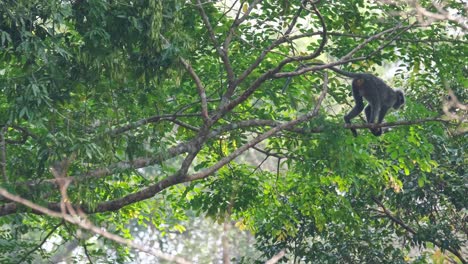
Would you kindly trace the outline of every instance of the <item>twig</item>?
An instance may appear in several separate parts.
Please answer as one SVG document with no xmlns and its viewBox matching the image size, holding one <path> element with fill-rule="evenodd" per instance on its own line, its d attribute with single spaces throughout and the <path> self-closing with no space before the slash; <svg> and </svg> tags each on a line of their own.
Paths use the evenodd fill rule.
<svg viewBox="0 0 468 264">
<path fill-rule="evenodd" d="M 191 65 L 182 58 L 180 60 L 181 62 L 184 66 L 187 71 L 188 71 L 195 83 L 201 100 L 202 116 L 205 122 L 206 123 L 210 123 L 210 119 L 208 113 L 207 103 L 206 92 L 204 86 L 201 81 L 199 77 L 195 72 Z"/>
<path fill-rule="evenodd" d="M 297 10 L 290 23 L 287 29 L 281 38 L 278 39 L 274 41 L 271 45 L 264 49 L 254 62 L 241 74 L 235 82 L 237 84 L 242 82 L 256 69 L 257 69 L 260 64 L 273 49 L 282 44 L 290 40 L 289 35 L 296 24 L 299 17 L 301 13 L 303 8 L 301 4 L 301 7 Z"/>
<path fill-rule="evenodd" d="M 177 118 L 182 117 L 200 117 L 202 113 L 198 113 L 182 114 L 178 113 L 176 114 L 171 114 L 157 115 L 141 119 L 126 125 L 121 126 L 115 129 L 109 130 L 105 132 L 112 136 L 115 136 L 147 124 L 152 123 L 156 123 L 160 121 L 170 121 L 174 122 Z"/>
<path fill-rule="evenodd" d="M 255 1 L 251 3 L 244 14 L 240 17 L 240 14 L 242 10 L 242 5 L 247 3 L 246 2 L 242 2 L 240 3 L 241 5 L 232 24 L 231 25 L 226 38 L 223 44 L 223 47 L 226 52 L 228 52 L 228 49 L 233 36 L 234 32 L 238 27 L 241 24 L 245 21 L 252 11 L 262 0 L 255 0 Z M 235 2 L 233 5 L 234 6 Z"/>
<path fill-rule="evenodd" d="M 372 200 L 382 209 L 381 213 L 382 213 L 389 219 L 396 224 L 400 226 L 413 236 L 417 234 L 418 233 L 414 229 L 407 225 L 400 219 L 393 215 L 385 206 L 382 202 L 375 197 L 371 197 Z M 432 240 L 427 240 L 442 249 L 445 249 L 449 251 L 456 256 L 457 256 L 462 263 L 467 263 L 459 251 L 449 247 L 445 246 L 445 247 L 440 243 L 438 241 Z"/>
<path fill-rule="evenodd" d="M 7 129 L 7 127 L 5 126 L 0 128 L 0 170 L 2 174 L 5 183 L 9 182 L 8 181 L 8 179 L 6 169 L 7 164 L 6 153 L 6 145 L 5 136 Z"/>
<path fill-rule="evenodd" d="M 40 248 L 46 243 L 48 239 L 63 223 L 64 222 L 60 222 L 60 223 L 53 227 L 50 231 L 44 238 L 41 242 L 40 244 L 39 244 L 29 251 L 17 262 L 18 264 L 23 263 L 24 260 L 31 254 L 35 251 Z"/>
<path fill-rule="evenodd" d="M 234 79 L 234 72 L 231 65 L 227 52 L 227 51 L 223 50 L 219 44 L 217 40 L 212 26 L 206 13 L 200 0 L 197 0 L 197 6 L 200 12 L 203 21 L 207 29 L 210 38 L 218 54 L 223 62 L 223 64 L 227 74 L 228 81 L 231 85 Z"/>
<path fill-rule="evenodd" d="M 291 57 L 286 59 L 279 63 L 278 70 L 288 63 L 295 61 L 303 61 L 313 59 L 319 56 L 323 50 L 328 40 L 327 30 L 325 21 L 323 17 L 312 1 L 308 1 L 312 3 L 312 7 L 315 14 L 316 14 L 319 19 L 322 29 L 321 33 L 322 37 L 319 47 L 313 52 L 312 53 L 305 56 L 301 56 Z"/>
<path fill-rule="evenodd" d="M 433 2 L 433 6 L 436 8 L 438 13 L 434 13 L 429 11 L 421 6 L 419 4 L 417 1 L 414 1 L 414 8 L 419 15 L 418 18 L 421 23 L 424 24 L 424 17 L 428 18 L 432 18 L 434 20 L 438 21 L 442 20 L 447 20 L 455 22 L 466 31 L 467 29 L 468 31 L 468 21 L 465 17 L 461 16 L 457 17 L 452 15 L 441 6 L 439 5 L 435 2 Z M 468 9 L 468 6 L 465 6 L 465 9 Z"/>
<path fill-rule="evenodd" d="M 368 38 L 363 42 L 356 47 L 347 54 L 340 59 L 340 61 L 345 61 L 351 58 L 355 53 L 363 48 L 368 44 L 373 41 L 379 38 L 388 33 L 393 32 L 403 27 L 400 25 L 397 26 L 386 30 L 385 30 Z"/>
<path fill-rule="evenodd" d="M 357 57 L 353 58 L 352 56 L 371 42 L 382 37 L 384 35 L 388 33 L 393 32 L 399 29 L 406 29 L 414 25 L 403 27 L 400 25 L 395 27 L 388 29 L 369 37 L 366 39 L 347 54 L 338 60 L 327 64 L 318 65 L 307 67 L 303 67 L 295 71 L 291 72 L 279 72 L 273 74 L 273 78 L 280 78 L 291 77 L 303 74 L 309 72 L 317 71 L 344 64 L 355 61 L 365 60 L 366 59 L 370 59 L 366 56 L 362 57 Z M 301 57 L 295 57 L 294 61 L 301 61 L 309 59 L 306 55 Z M 387 43 L 384 45 L 388 45 Z"/>
</svg>

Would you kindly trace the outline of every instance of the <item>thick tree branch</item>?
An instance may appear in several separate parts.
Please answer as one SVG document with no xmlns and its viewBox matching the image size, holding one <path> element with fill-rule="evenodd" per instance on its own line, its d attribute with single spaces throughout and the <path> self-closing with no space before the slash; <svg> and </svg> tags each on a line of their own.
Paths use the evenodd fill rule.
<svg viewBox="0 0 468 264">
<path fill-rule="evenodd" d="M 136 158 L 132 161 L 125 161 L 116 163 L 103 168 L 98 169 L 82 174 L 69 177 L 73 183 L 80 182 L 85 182 L 90 179 L 94 179 L 101 178 L 122 170 L 144 168 L 185 153 L 189 152 L 191 147 L 189 142 L 185 142 L 170 148 L 165 152 L 150 158 Z M 286 124 L 282 122 L 271 120 L 252 119 L 254 120 L 246 120 L 235 123 L 224 125 L 209 132 L 207 139 L 211 139 L 228 132 L 240 129 L 245 129 L 259 127 L 275 127 Z M 425 123 L 428 122 L 436 122 L 451 123 L 451 121 L 438 118 L 426 118 L 426 119 L 392 122 L 377 124 L 343 124 L 344 129 L 354 128 L 359 129 L 387 127 L 405 126 Z M 285 128 L 282 130 L 302 134 L 320 133 L 324 131 L 322 128 L 302 128 L 293 126 Z M 34 181 L 22 182 L 17 183 L 17 185 L 27 185 L 31 187 L 38 187 L 43 184 L 56 184 L 56 179 L 43 180 L 39 183 Z M 12 204 L 0 205 L 0 215 L 7 215 L 13 213 L 18 209 Z"/>
<path fill-rule="evenodd" d="M 286 129 L 291 128 L 300 123 L 311 119 L 318 115 L 318 111 L 325 96 L 327 92 L 328 88 L 328 76 L 326 72 L 325 74 L 324 87 L 321 94 L 318 99 L 316 105 L 313 110 L 304 115 L 301 116 L 296 119 L 277 126 L 260 135 L 249 142 L 243 145 L 234 151 L 229 155 L 223 158 L 211 167 L 200 172 L 187 177 L 191 180 L 201 179 L 207 177 L 218 170 L 222 167 L 236 158 L 244 152 L 249 149 L 253 147 L 264 140 L 272 136 L 278 132 Z"/>
</svg>

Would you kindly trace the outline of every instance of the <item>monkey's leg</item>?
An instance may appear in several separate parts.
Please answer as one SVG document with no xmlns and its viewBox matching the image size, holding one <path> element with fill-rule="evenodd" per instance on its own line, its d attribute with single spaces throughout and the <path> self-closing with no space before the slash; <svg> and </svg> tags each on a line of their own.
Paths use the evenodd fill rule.
<svg viewBox="0 0 468 264">
<path fill-rule="evenodd" d="M 382 107 L 378 117 L 378 120 L 377 124 L 381 124 L 388 110 L 388 108 L 386 107 Z M 373 130 L 372 132 L 375 136 L 379 136 L 382 135 L 383 131 L 383 129 L 382 128 L 378 128 L 374 130 L 376 131 L 374 132 Z"/>
<path fill-rule="evenodd" d="M 370 105 L 367 105 L 365 109 L 365 112 L 367 123 L 372 123 L 373 120 L 371 120 L 371 112 L 372 110 Z"/>
<path fill-rule="evenodd" d="M 374 123 L 375 119 L 372 118 L 372 109 L 370 105 L 367 105 L 366 109 L 365 107 L 365 112 L 367 123 L 370 124 Z M 369 129 L 375 136 L 379 136 L 383 133 L 382 132 L 380 128 L 373 129 L 375 128 L 371 128 Z"/>
<path fill-rule="evenodd" d="M 345 123 L 350 124 L 351 124 L 351 119 L 355 117 L 361 113 L 364 108 L 363 97 L 360 95 L 358 90 L 353 87 L 353 96 L 355 101 L 355 105 L 351 111 L 346 115 L 345 114 L 344 119 Z M 351 127 L 352 134 L 353 132 L 354 137 L 357 137 L 357 133 L 356 129 L 352 128 Z"/>
</svg>

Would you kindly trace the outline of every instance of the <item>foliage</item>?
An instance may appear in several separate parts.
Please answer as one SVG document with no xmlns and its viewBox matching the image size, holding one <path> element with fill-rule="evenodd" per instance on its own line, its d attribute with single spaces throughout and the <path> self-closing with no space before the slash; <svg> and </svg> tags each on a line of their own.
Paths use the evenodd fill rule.
<svg viewBox="0 0 468 264">
<path fill-rule="evenodd" d="M 0 187 L 54 211 L 61 211 L 60 180 L 51 171 L 56 170 L 73 181 L 66 190 L 71 203 L 82 210 L 92 222 L 126 238 L 138 237 L 131 228 L 155 228 L 163 252 L 197 260 L 196 249 L 181 251 L 168 245 L 168 236 L 175 233 L 187 234 L 187 227 L 203 229 L 197 220 L 207 217 L 236 229 L 253 233 L 258 255 L 250 256 L 236 251 L 235 262 L 261 264 L 285 248 L 286 256 L 279 261 L 298 263 L 426 263 L 438 258 L 466 262 L 466 182 L 467 146 L 466 133 L 456 134 L 455 123 L 442 119 L 443 97 L 452 88 L 462 102 L 466 101 L 467 45 L 464 27 L 452 19 L 432 21 L 421 18 L 412 5 L 357 0 L 349 1 L 251 1 L 134 1 L 82 0 L 68 1 L 0 1 Z M 79 253 L 73 261 L 106 261 L 125 262 L 136 255 L 126 247 L 2 198 L 0 208 L 0 260 L 7 263 L 19 260 L 30 263 L 67 257 L 74 250 Z M 379 138 L 361 128 L 356 139 L 344 128 L 342 118 L 353 102 L 349 95 L 350 81 L 328 70 L 332 65 L 351 71 L 368 71 L 380 76 L 393 86 L 403 88 L 408 98 L 406 108 L 387 116 L 385 120 L 397 124 Z M 457 1 L 447 1 L 447 7 L 463 19 L 466 9 Z M 420 6 L 432 12 L 440 10 L 425 1 L 420 1 Z M 212 252 L 228 251 L 225 246 Z"/>
</svg>

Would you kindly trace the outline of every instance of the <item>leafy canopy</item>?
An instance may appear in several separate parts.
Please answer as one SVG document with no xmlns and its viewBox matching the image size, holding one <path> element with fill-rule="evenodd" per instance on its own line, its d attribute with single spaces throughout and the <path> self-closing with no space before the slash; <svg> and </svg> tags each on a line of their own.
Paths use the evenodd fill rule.
<svg viewBox="0 0 468 264">
<path fill-rule="evenodd" d="M 432 258 L 449 258 L 466 263 L 466 226 L 466 135 L 448 122 L 441 122 L 444 95 L 452 88 L 462 103 L 466 96 L 466 37 L 463 25 L 449 15 L 439 21 L 404 2 L 396 4 L 370 1 L 214 1 L 151 0 L 141 1 L 77 0 L 73 1 L 6 0 L 0 3 L 0 187 L 39 205 L 60 212 L 64 203 L 70 203 L 94 223 L 127 238 L 132 238 L 131 226 L 152 226 L 163 232 L 186 232 L 186 220 L 207 216 L 254 235 L 257 255 L 230 256 L 240 263 L 263 262 L 285 249 L 286 255 L 281 261 L 312 263 L 426 263 Z M 86 253 L 75 257 L 123 262 L 136 254 L 108 240 L 91 240 L 92 234 L 77 236 L 77 227 L 1 198 L 0 260 L 10 262 L 18 255 L 22 261 L 30 262 L 57 257 L 65 250 L 64 242 L 77 240 Z M 371 72 L 387 80 L 391 86 L 404 88 L 408 101 L 405 109 L 388 115 L 385 121 L 396 122 L 392 130 L 377 139 L 363 128 L 356 139 L 344 128 L 342 118 L 353 104 L 350 93 L 350 81 L 328 70 L 331 65 L 355 72 Z M 420 7 L 433 14 L 447 10 L 457 18 L 465 18 L 466 10 L 460 1 L 447 1 L 443 9 L 421 0 Z M 196 255 L 189 255 L 161 246 L 169 254 L 196 259 Z M 60 176 L 71 180 L 64 200 Z M 421 248 L 416 258 L 408 253 L 415 247 Z M 47 248 L 43 245 L 47 240 L 61 241 Z"/>
</svg>

